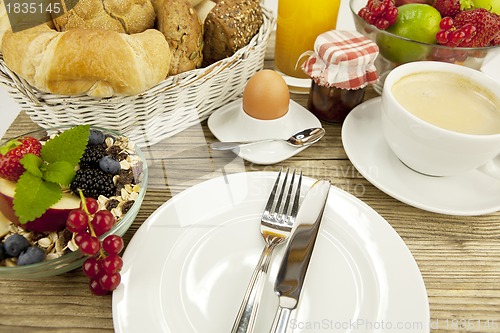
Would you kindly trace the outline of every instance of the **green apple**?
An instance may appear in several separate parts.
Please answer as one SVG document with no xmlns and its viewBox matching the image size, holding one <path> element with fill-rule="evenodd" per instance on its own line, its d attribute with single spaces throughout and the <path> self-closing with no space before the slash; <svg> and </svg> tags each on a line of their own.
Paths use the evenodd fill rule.
<svg viewBox="0 0 500 333">
<path fill-rule="evenodd" d="M 483 8 L 488 10 L 498 15 L 500 15 L 500 0 L 473 0 L 474 6 L 474 7 L 479 8 Z"/>
<path fill-rule="evenodd" d="M 398 36 L 412 40 L 409 41 L 386 34 L 380 34 L 376 40 L 380 50 L 380 54 L 390 61 L 400 64 L 424 59 L 430 47 L 421 44 L 412 42 L 413 41 L 429 44 L 436 44 L 435 36 L 440 29 L 439 24 L 441 20 L 441 14 L 433 7 L 426 4 L 412 3 L 398 7 L 398 18 L 395 24 L 388 28 L 386 31 Z"/>
</svg>

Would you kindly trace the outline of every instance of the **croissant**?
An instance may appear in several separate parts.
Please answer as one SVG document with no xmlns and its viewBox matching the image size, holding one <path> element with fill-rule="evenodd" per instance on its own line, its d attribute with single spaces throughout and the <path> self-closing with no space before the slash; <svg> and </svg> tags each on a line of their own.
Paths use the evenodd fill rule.
<svg viewBox="0 0 500 333">
<path fill-rule="evenodd" d="M 2 48 L 5 63 L 11 70 L 41 91 L 63 95 L 76 95 L 85 94 L 95 97 L 110 97 L 116 95 L 135 95 L 147 90 L 165 79 L 169 72 L 170 60 L 169 46 L 163 34 L 156 29 L 149 29 L 144 32 L 130 35 L 107 30 L 74 28 L 63 32 L 55 31 L 47 25 L 42 25 L 15 33 L 8 31 L 4 34 Z"/>
</svg>

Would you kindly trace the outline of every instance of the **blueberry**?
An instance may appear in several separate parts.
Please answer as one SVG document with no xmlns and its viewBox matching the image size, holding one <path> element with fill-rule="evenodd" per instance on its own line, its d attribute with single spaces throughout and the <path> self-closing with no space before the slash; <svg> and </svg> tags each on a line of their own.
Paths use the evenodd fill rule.
<svg viewBox="0 0 500 333">
<path fill-rule="evenodd" d="M 18 265 L 21 266 L 28 265 L 44 261 L 44 260 L 46 256 L 45 252 L 40 248 L 36 246 L 31 246 L 19 255 L 17 262 Z"/>
<path fill-rule="evenodd" d="M 4 260 L 7 256 L 5 252 L 4 246 L 3 243 L 0 243 L 0 261 Z"/>
<path fill-rule="evenodd" d="M 20 253 L 29 247 L 29 244 L 26 238 L 18 234 L 13 234 L 5 240 L 4 244 L 5 252 L 10 256 L 15 257 L 19 256 Z"/>
<path fill-rule="evenodd" d="M 119 162 L 112 157 L 108 155 L 103 157 L 99 160 L 99 166 L 101 169 L 103 171 L 110 174 L 118 174 L 121 169 L 121 166 Z"/>
<path fill-rule="evenodd" d="M 90 131 L 89 140 L 89 144 L 94 145 L 98 145 L 104 143 L 105 139 L 104 133 L 102 131 L 94 129 L 91 129 Z"/>
</svg>

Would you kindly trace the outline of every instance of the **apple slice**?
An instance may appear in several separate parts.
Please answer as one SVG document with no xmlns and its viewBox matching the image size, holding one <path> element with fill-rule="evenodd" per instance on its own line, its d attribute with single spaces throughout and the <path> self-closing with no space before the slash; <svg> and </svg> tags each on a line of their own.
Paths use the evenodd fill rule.
<svg viewBox="0 0 500 333">
<path fill-rule="evenodd" d="M 0 238 L 1 238 L 8 234 L 10 225 L 10 221 L 0 210 Z"/>
<path fill-rule="evenodd" d="M 23 224 L 20 223 L 15 213 L 13 206 L 13 199 L 15 192 L 16 183 L 5 179 L 0 178 L 0 211 L 11 221 L 15 224 L 26 230 L 42 232 L 62 231 L 65 227 L 68 215 L 71 210 L 79 208 L 80 204 L 79 198 L 70 193 L 64 192 L 62 198 L 57 203 L 52 206 L 40 217 L 30 222 Z"/>
</svg>

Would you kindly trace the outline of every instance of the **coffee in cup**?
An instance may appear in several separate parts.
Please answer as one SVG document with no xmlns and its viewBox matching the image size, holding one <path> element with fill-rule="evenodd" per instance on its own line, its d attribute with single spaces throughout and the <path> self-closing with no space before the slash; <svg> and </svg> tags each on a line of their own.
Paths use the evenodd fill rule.
<svg viewBox="0 0 500 333">
<path fill-rule="evenodd" d="M 455 175 L 479 168 L 491 175 L 500 179 L 499 165 L 494 160 L 500 153 L 500 83 L 487 76 L 479 71 L 458 65 L 439 62 L 414 62 L 401 65 L 392 70 L 385 81 L 382 97 L 382 122 L 384 135 L 391 149 L 404 164 L 418 172 L 434 176 L 444 176 Z"/>
</svg>

